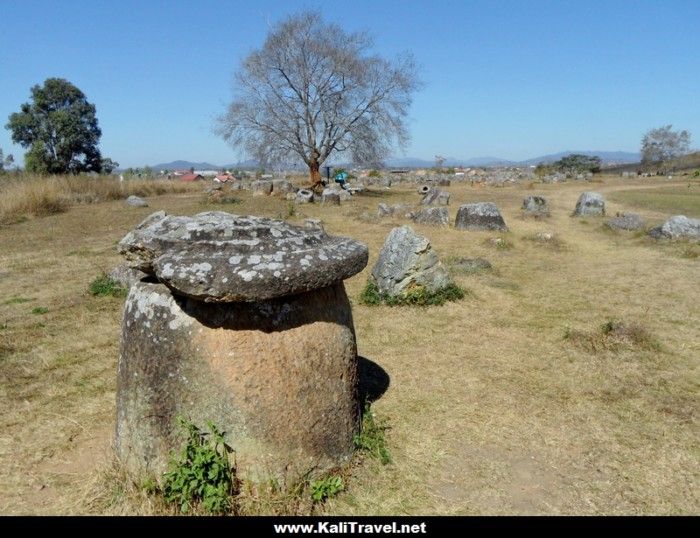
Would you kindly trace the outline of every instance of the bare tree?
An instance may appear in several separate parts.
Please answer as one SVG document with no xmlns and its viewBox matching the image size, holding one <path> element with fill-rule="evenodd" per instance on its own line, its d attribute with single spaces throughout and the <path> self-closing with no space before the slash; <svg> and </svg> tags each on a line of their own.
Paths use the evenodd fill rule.
<svg viewBox="0 0 700 538">
<path fill-rule="evenodd" d="M 672 125 L 667 125 L 662 127 L 650 130 L 643 136 L 641 147 L 642 163 L 660 163 L 681 155 L 688 153 L 690 144 L 690 134 L 687 130 L 679 131 L 672 131 Z"/>
<path fill-rule="evenodd" d="M 265 165 L 277 163 L 303 162 L 308 166 L 312 185 L 316 188 L 321 182 L 320 167 L 331 154 L 343 155 L 358 164 L 374 164 L 381 161 L 394 146 L 404 147 L 409 138 L 406 120 L 413 93 L 420 85 L 412 55 L 405 54 L 392 63 L 369 52 L 373 41 L 366 32 L 347 33 L 338 25 L 326 23 L 318 14 L 306 11 L 290 17 L 273 28 L 261 49 L 253 52 L 243 61 L 235 76 L 234 99 L 218 122 L 217 131 L 231 145 L 242 149 Z"/>
<path fill-rule="evenodd" d="M 440 155 L 436 155 L 435 158 L 435 165 L 436 169 L 440 170 L 443 166 L 445 161 L 445 157 Z"/>
</svg>

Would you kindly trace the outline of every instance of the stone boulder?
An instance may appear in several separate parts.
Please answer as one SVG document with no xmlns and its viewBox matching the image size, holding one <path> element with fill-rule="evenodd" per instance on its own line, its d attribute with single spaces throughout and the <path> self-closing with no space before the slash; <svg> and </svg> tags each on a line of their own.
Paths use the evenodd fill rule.
<svg viewBox="0 0 700 538">
<path fill-rule="evenodd" d="M 127 205 L 134 207 L 147 207 L 150 205 L 142 198 L 134 195 L 130 195 L 125 201 L 126 205 Z"/>
<path fill-rule="evenodd" d="M 408 226 L 402 226 L 393 229 L 389 234 L 379 254 L 379 259 L 372 270 L 371 279 L 376 285 L 380 293 L 395 297 L 403 296 L 409 291 L 418 287 L 423 287 L 432 292 L 436 292 L 450 285 L 452 281 L 445 267 L 439 260 L 428 239 L 418 234 Z"/>
<path fill-rule="evenodd" d="M 122 240 L 120 250 L 132 266 L 142 267 L 150 276 L 132 285 L 124 310 L 117 379 L 116 453 L 128 472 L 140 476 L 165 472 L 171 451 L 179 449 L 181 436 L 176 417 L 183 416 L 201 428 L 210 420 L 225 432 L 225 440 L 235 451 L 239 477 L 259 482 L 301 479 L 312 470 L 322 472 L 340 466 L 351 458 L 360 420 L 357 379 L 357 353 L 351 308 L 342 280 L 362 270 L 367 262 L 367 247 L 351 239 L 329 236 L 319 227 L 302 228 L 271 219 L 218 212 L 201 213 L 193 217 L 171 216 L 159 211 L 148 218 Z"/>
<path fill-rule="evenodd" d="M 252 182 L 251 183 L 251 190 L 253 191 L 253 195 L 271 195 L 273 188 L 273 182 L 269 180 L 257 180 Z"/>
<path fill-rule="evenodd" d="M 296 189 L 290 181 L 283 179 L 274 179 L 271 181 L 272 185 L 272 192 L 275 194 L 280 194 L 284 195 L 288 193 L 295 192 Z"/>
<path fill-rule="evenodd" d="M 383 203 L 378 204 L 378 213 L 377 213 L 379 217 L 397 217 L 412 218 L 413 214 L 413 207 L 408 204 L 395 204 L 391 206 Z"/>
<path fill-rule="evenodd" d="M 576 204 L 573 216 L 605 216 L 605 202 L 603 197 L 600 193 L 594 192 L 583 192 L 580 196 Z"/>
<path fill-rule="evenodd" d="M 657 239 L 687 239 L 700 241 L 700 219 L 689 218 L 683 215 L 678 215 L 670 218 L 660 226 L 653 228 L 649 231 L 649 235 Z"/>
<path fill-rule="evenodd" d="M 447 208 L 443 207 L 429 207 L 427 208 L 423 208 L 413 214 L 412 219 L 415 223 L 437 226 L 446 226 L 449 222 L 449 217 Z"/>
<path fill-rule="evenodd" d="M 437 205 L 444 206 L 449 204 L 450 198 L 450 193 L 447 192 L 434 187 L 429 189 L 423 196 L 420 202 L 421 205 Z"/>
<path fill-rule="evenodd" d="M 114 281 L 121 287 L 125 289 L 129 289 L 137 282 L 141 281 L 141 279 L 148 276 L 145 272 L 135 269 L 124 263 L 122 263 L 113 268 L 108 274 L 107 276 Z"/>
<path fill-rule="evenodd" d="M 337 189 L 325 188 L 321 194 L 321 205 L 340 205 L 340 195 Z"/>
<path fill-rule="evenodd" d="M 522 207 L 524 214 L 532 216 L 549 216 L 549 209 L 547 201 L 545 198 L 540 196 L 531 195 L 524 198 Z"/>
<path fill-rule="evenodd" d="M 314 194 L 312 190 L 308 189 L 299 189 L 296 194 L 294 201 L 299 204 L 310 203 L 314 202 Z"/>
<path fill-rule="evenodd" d="M 621 230 L 634 231 L 643 229 L 645 226 L 645 221 L 640 215 L 632 213 L 624 213 L 620 214 L 618 213 L 616 217 L 608 220 L 605 224 L 608 228 L 615 230 Z"/>
<path fill-rule="evenodd" d="M 458 210 L 455 223 L 455 227 L 459 229 L 472 230 L 486 230 L 509 231 L 496 205 L 490 202 L 480 202 L 461 205 Z"/>
</svg>

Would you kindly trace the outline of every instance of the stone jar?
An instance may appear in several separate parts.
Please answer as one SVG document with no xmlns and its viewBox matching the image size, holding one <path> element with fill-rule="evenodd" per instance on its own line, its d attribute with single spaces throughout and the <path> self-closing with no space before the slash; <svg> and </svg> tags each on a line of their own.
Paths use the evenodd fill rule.
<svg viewBox="0 0 700 538">
<path fill-rule="evenodd" d="M 120 250 L 132 266 L 150 275 L 133 285 L 125 303 L 118 370 L 116 444 L 117 455 L 130 472 L 158 474 L 166 470 L 170 452 L 179 448 L 183 437 L 176 420 L 179 415 L 204 428 L 209 420 L 225 431 L 226 442 L 234 449 L 238 475 L 253 480 L 294 480 L 311 471 L 329 469 L 346 462 L 353 452 L 353 438 L 359 427 L 359 405 L 357 391 L 357 354 L 351 307 L 342 281 L 363 269 L 367 263 L 367 246 L 351 239 L 329 236 L 321 229 L 300 228 L 280 221 L 212 212 L 189 217 L 169 216 L 162 212 L 150 216 L 120 242 Z"/>
</svg>

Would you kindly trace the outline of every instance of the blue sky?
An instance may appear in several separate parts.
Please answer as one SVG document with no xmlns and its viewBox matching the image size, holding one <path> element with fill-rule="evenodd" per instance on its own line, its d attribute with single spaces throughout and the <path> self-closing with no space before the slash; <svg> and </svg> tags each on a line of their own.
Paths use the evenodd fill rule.
<svg viewBox="0 0 700 538">
<path fill-rule="evenodd" d="M 77 85 L 97 108 L 103 154 L 129 167 L 181 159 L 222 164 L 238 161 L 239 155 L 211 132 L 214 120 L 231 98 L 231 77 L 242 58 L 262 44 L 271 24 L 304 8 L 319 9 L 325 18 L 352 30 L 368 30 L 376 37 L 375 51 L 388 58 L 409 49 L 420 64 L 425 87 L 415 95 L 410 122 L 412 141 L 404 155 L 431 159 L 436 153 L 459 158 L 491 156 L 520 160 L 563 150 L 637 150 L 644 131 L 669 123 L 693 133 L 693 147 L 700 147 L 700 0 L 616 1 L 580 0 L 538 1 L 358 0 L 337 2 L 264 0 L 250 1 L 0 0 L 0 121 L 3 128 L 9 115 L 29 99 L 30 87 L 50 77 L 63 77 Z M 0 148 L 19 157 L 24 150 L 11 144 L 10 132 L 1 128 Z"/>
</svg>

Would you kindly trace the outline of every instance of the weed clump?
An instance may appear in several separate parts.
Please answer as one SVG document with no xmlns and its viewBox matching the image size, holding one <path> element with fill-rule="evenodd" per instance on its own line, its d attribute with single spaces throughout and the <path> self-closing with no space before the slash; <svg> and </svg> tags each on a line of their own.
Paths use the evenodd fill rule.
<svg viewBox="0 0 700 538">
<path fill-rule="evenodd" d="M 184 418 L 178 417 L 179 424 L 188 435 L 179 458 L 175 457 L 171 459 L 169 471 L 164 474 L 163 496 L 166 502 L 177 505 L 182 513 L 186 513 L 199 504 L 208 514 L 225 514 L 231 507 L 231 498 L 235 493 L 237 482 L 234 470 L 229 461 L 229 455 L 234 451 L 225 441 L 222 433 L 210 422 L 206 424 L 210 432 L 205 432 Z"/>
<path fill-rule="evenodd" d="M 370 404 L 368 402 L 364 408 L 360 433 L 354 436 L 354 442 L 355 448 L 359 451 L 365 452 L 379 461 L 384 465 L 391 463 L 392 459 L 386 443 L 385 432 L 390 427 L 383 421 L 377 421 L 374 414 L 371 410 Z"/>
<path fill-rule="evenodd" d="M 391 306 L 439 306 L 444 304 L 449 301 L 456 301 L 464 298 L 466 294 L 465 290 L 453 283 L 437 291 L 430 291 L 426 287 L 419 285 L 415 285 L 407 289 L 405 293 L 399 296 L 392 296 L 388 294 L 380 292 L 375 282 L 369 280 L 361 294 L 360 299 L 361 303 L 370 306 L 384 304 Z"/>
<path fill-rule="evenodd" d="M 616 351 L 623 347 L 654 351 L 660 351 L 661 347 L 659 343 L 644 326 L 636 323 L 628 323 L 610 319 L 603 324 L 595 331 L 586 331 L 565 327 L 564 339 L 591 353 L 597 353 L 603 351 Z"/>
<path fill-rule="evenodd" d="M 125 297 L 127 293 L 126 289 L 120 286 L 120 284 L 104 273 L 90 283 L 88 290 L 91 295 L 103 297 L 107 296 L 116 297 Z"/>
<path fill-rule="evenodd" d="M 344 483 L 342 477 L 336 475 L 332 475 L 313 481 L 310 483 L 311 497 L 314 502 L 320 503 L 325 501 L 326 499 L 334 497 L 344 489 Z"/>
</svg>

